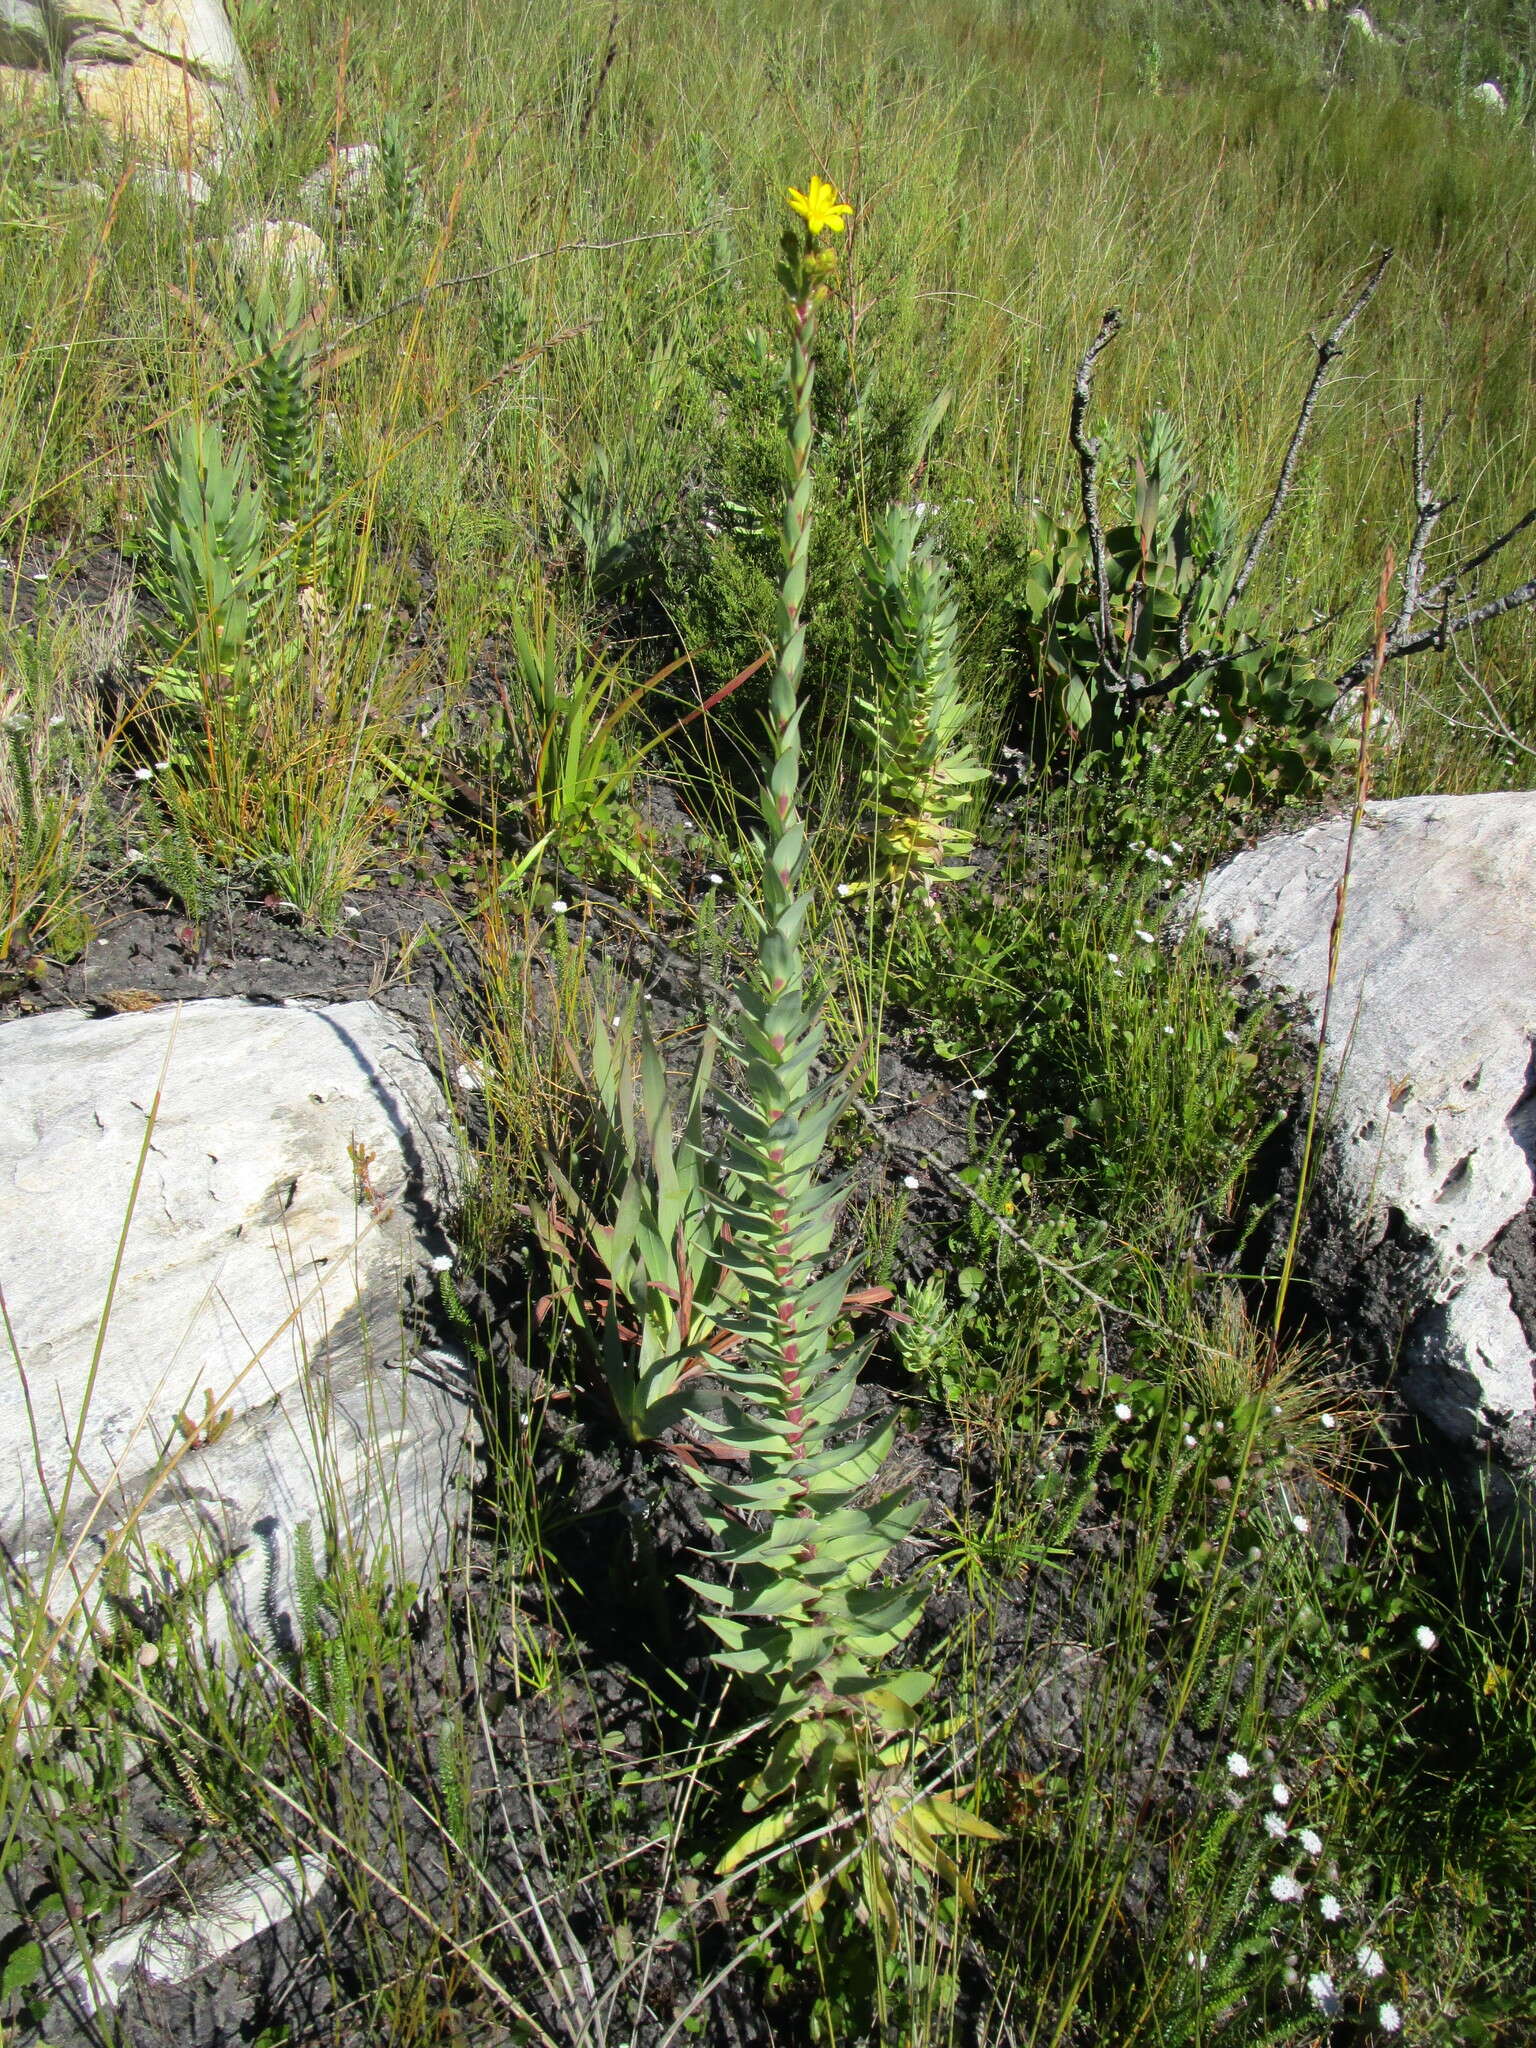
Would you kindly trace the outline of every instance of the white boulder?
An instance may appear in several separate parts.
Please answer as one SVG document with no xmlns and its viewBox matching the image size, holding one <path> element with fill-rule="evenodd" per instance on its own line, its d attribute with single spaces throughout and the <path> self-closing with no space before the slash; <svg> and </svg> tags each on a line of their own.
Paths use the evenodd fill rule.
<svg viewBox="0 0 1536 2048">
<path fill-rule="evenodd" d="M 14 102 L 55 98 L 61 86 L 65 111 L 97 124 L 132 153 L 175 166 L 217 155 L 231 131 L 239 126 L 249 99 L 249 79 L 222 0 L 0 0 L 0 98 Z"/>
<path fill-rule="evenodd" d="M 285 220 L 248 221 L 232 230 L 226 245 L 233 268 L 248 290 L 275 284 L 285 293 L 298 289 L 314 298 L 323 298 L 333 289 L 335 280 L 330 260 L 320 236 L 305 223 Z"/>
<path fill-rule="evenodd" d="M 0 0 L 0 113 L 30 111 L 42 106 L 51 98 L 56 102 L 56 89 L 51 78 L 48 26 L 39 0 Z"/>
<path fill-rule="evenodd" d="M 138 190 L 154 202 L 170 205 L 183 214 L 200 209 L 209 203 L 212 193 L 209 184 L 199 172 L 186 168 L 175 168 L 158 164 L 146 164 L 138 167 L 134 181 Z"/>
<path fill-rule="evenodd" d="M 1393 1373 L 1405 1400 L 1447 1438 L 1513 1472 L 1530 1470 L 1536 1438 L 1536 1274 L 1533 1270 L 1533 1164 L 1536 1147 L 1536 794 L 1515 793 L 1370 802 L 1356 841 L 1325 1054 L 1327 1131 L 1308 1252 L 1313 1291 Z M 1260 991 L 1295 1005 L 1315 1036 L 1327 978 L 1329 938 L 1350 820 L 1340 816 L 1243 852 L 1207 880 L 1198 907 L 1198 921 L 1239 959 Z"/>
<path fill-rule="evenodd" d="M 311 1852 L 286 1858 L 210 1887 L 198 1886 L 182 1895 L 182 1903 L 169 1905 L 113 1935 L 93 1955 L 88 1969 L 76 1959 L 58 1972 L 62 1988 L 74 2003 L 95 2014 L 116 2007 L 135 1978 L 153 1987 L 178 1986 L 289 1919 L 324 1888 L 331 1874 L 324 1856 Z"/>
<path fill-rule="evenodd" d="M 14 1349 L 0 1358 L 10 1388 L 0 1407 L 0 1541 L 56 1616 L 151 1611 L 169 1579 L 211 1570 L 224 1596 L 208 1606 L 211 1633 L 227 1636 L 228 1615 L 285 1649 L 295 1634 L 295 1547 L 304 1522 L 320 1565 L 332 1540 L 397 1584 L 429 1578 L 456 1520 L 474 1430 L 456 1362 L 414 1353 L 401 1315 L 413 1284 L 448 1250 L 435 1219 L 454 1194 L 457 1153 L 446 1105 L 430 1069 L 402 1026 L 368 1002 L 310 1008 L 218 1000 L 99 1018 L 61 1011 L 0 1025 L 0 1276 Z"/>
<path fill-rule="evenodd" d="M 39 0 L 0 0 L 0 64 L 22 67 L 41 67 L 47 65 L 49 52 L 48 28 Z"/>
<path fill-rule="evenodd" d="M 229 130 L 242 119 L 250 84 L 222 0 L 43 0 L 53 42 L 60 51 L 66 105 L 135 150 L 172 163 L 217 154 Z"/>
<path fill-rule="evenodd" d="M 350 211 L 366 203 L 376 190 L 380 172 L 379 152 L 373 143 L 365 142 L 332 149 L 327 160 L 301 182 L 297 210 L 303 218 L 318 228 L 346 217 Z"/>
</svg>

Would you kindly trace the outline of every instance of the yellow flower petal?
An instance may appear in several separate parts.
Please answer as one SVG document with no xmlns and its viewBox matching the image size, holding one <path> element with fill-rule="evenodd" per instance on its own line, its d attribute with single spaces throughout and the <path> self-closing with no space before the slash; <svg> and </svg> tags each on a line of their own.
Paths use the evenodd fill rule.
<svg viewBox="0 0 1536 2048">
<path fill-rule="evenodd" d="M 814 236 L 828 229 L 836 233 L 844 232 L 846 218 L 854 211 L 851 205 L 839 199 L 835 186 L 814 174 L 809 182 L 809 192 L 802 192 L 795 188 L 788 188 L 788 204 L 804 219 L 809 233 Z"/>
</svg>

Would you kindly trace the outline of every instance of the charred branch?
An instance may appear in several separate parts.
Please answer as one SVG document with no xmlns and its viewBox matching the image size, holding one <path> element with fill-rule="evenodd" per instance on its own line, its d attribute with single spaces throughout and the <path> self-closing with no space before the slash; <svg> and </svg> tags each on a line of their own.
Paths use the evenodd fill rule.
<svg viewBox="0 0 1536 2048">
<path fill-rule="evenodd" d="M 1329 334 L 1320 342 L 1313 340 L 1317 358 L 1313 374 L 1279 474 L 1269 508 L 1252 539 L 1224 607 L 1224 616 L 1240 600 L 1281 516 L 1294 483 L 1297 466 L 1321 392 L 1334 362 L 1341 354 L 1348 333 L 1377 291 L 1394 251 L 1384 249 L 1357 296 Z"/>
<path fill-rule="evenodd" d="M 1103 669 L 1115 688 L 1124 690 L 1125 680 L 1114 657 L 1109 588 L 1097 479 L 1100 442 L 1085 431 L 1096 363 L 1121 326 L 1121 314 L 1117 308 L 1105 312 L 1099 329 L 1081 361 L 1075 378 L 1070 427 L 1071 444 L 1078 458 L 1083 514 L 1090 541 L 1098 616 L 1098 652 Z"/>
</svg>

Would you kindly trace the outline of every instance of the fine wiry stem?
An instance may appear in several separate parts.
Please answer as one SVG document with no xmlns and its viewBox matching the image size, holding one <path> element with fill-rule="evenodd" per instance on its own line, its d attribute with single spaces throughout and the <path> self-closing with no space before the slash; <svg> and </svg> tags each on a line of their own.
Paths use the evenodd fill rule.
<svg viewBox="0 0 1536 2048">
<path fill-rule="evenodd" d="M 1222 610 L 1225 617 L 1241 598 L 1280 517 L 1293 485 L 1297 465 L 1321 391 L 1334 361 L 1342 354 L 1344 339 L 1377 290 L 1394 252 L 1389 248 L 1382 252 L 1367 280 L 1343 316 L 1323 341 L 1314 343 L 1318 359 L 1279 474 L 1269 508 L 1254 536 Z"/>
<path fill-rule="evenodd" d="M 1289 1230 L 1276 1292 L 1271 1334 L 1278 1340 L 1298 1250 L 1312 1172 L 1333 1001 L 1337 986 L 1343 932 L 1355 850 L 1369 792 L 1370 754 L 1378 692 L 1385 665 L 1388 641 L 1387 604 L 1396 561 L 1389 547 L 1382 569 L 1376 604 L 1373 657 L 1361 703 L 1360 737 L 1357 751 L 1354 798 L 1328 937 L 1327 966 L 1319 1013 L 1311 1092 Z"/>
<path fill-rule="evenodd" d="M 1076 374 L 1070 422 L 1070 442 L 1078 458 L 1084 519 L 1090 539 L 1098 612 L 1098 645 L 1100 660 L 1114 687 L 1124 688 L 1124 678 L 1114 659 L 1109 590 L 1102 523 L 1098 497 L 1097 470 L 1100 442 L 1086 433 L 1085 425 L 1097 360 L 1119 331 L 1122 317 L 1118 309 L 1106 310 L 1097 334 L 1086 351 Z"/>
</svg>

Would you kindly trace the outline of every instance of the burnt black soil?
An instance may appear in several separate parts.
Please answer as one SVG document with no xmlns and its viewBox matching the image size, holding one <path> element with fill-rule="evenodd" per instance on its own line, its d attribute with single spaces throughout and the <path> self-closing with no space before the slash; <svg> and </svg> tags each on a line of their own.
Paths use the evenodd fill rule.
<svg viewBox="0 0 1536 2048">
<path fill-rule="evenodd" d="M 450 1944 L 505 1917 L 489 1899 L 512 1901 L 522 1919 L 475 1951 L 486 1971 L 552 2039 L 575 2039 L 591 2008 L 607 2015 L 591 2038 L 653 2043 L 710 1978 L 737 1957 L 749 1930 L 733 1902 L 711 1900 L 706 1853 L 681 1868 L 660 1848 L 678 1792 L 655 1760 L 727 1731 L 745 1707 L 723 1702 L 707 1636 L 677 1574 L 712 1572 L 693 1485 L 670 1457 L 622 1445 L 584 1395 L 541 1406 L 524 1246 L 463 1296 L 490 1353 L 483 1365 L 492 1427 L 531 1429 L 544 1561 L 537 1582 L 515 1581 L 488 1486 L 458 1574 L 415 1614 L 409 1656 L 385 1680 L 359 1731 L 359 1749 L 321 1769 L 296 1738 L 267 1769 L 355 1847 L 362 1836 L 371 1876 L 333 1854 L 331 1882 L 297 1917 L 177 1986 L 135 1976 L 110 2023 L 55 1995 L 42 2037 L 69 2045 L 113 2039 L 130 2048 L 225 2048 L 286 2027 L 286 2042 L 377 2043 L 377 1956 L 418 1956 L 441 2040 L 489 2043 L 527 2039 Z M 417 852 L 414 874 L 353 892 L 331 935 L 305 927 L 285 905 L 230 889 L 200 929 L 142 877 L 97 900 L 95 936 L 75 960 L 22 960 L 0 974 L 0 1023 L 64 1007 L 100 1015 L 231 996 L 261 1003 L 374 1000 L 408 1021 L 453 1088 L 456 1060 L 472 1051 L 480 997 L 471 894 L 453 872 L 460 841 L 446 827 Z M 232 1877 L 325 1842 L 274 1830 L 269 1805 L 225 1813 L 215 1760 L 194 1769 L 195 1797 L 161 1746 L 149 1742 L 100 1856 L 98 1894 L 78 1874 L 65 1891 L 97 1950 L 122 1929 L 177 1911 Z M 862 1118 L 849 1114 L 841 1148 L 851 1207 L 879 1190 L 907 1204 L 892 1280 L 941 1264 L 964 1202 L 936 1170 L 968 1161 L 969 1079 L 907 1057 L 899 1036 L 881 1058 L 879 1097 Z M 663 1029 L 721 1011 L 720 993 L 688 961 L 689 912 L 640 920 L 569 875 L 561 880 L 595 958 L 645 988 Z M 934 1506 L 900 1567 L 914 1570 L 931 1556 L 944 1510 L 990 1484 L 921 1407 L 902 1434 L 899 1476 Z M 705 2042 L 761 2044 L 804 2040 L 804 2014 L 764 2008 L 753 1968 L 740 1962 L 700 2004 Z M 443 1845 L 433 1745 L 448 1700 L 464 1709 L 479 1900 L 466 1899 L 466 1859 Z M 66 1966 L 71 1953 L 38 1848 L 6 1872 L 0 1962 L 39 1932 Z M 1071 1742 L 1073 1680 L 1054 1667 L 1017 1727 L 1019 1769 L 1043 1769 Z M 994 1620 L 999 1686 L 1013 1689 L 1039 1645 L 1030 1617 L 1037 1596 L 1023 1587 Z M 693 1794 L 689 1839 L 717 1847 L 732 1819 L 730 1770 Z M 959 1593 L 941 1599 L 925 1634 L 937 1654 L 970 1608 Z M 663 786 L 649 794 L 667 837 L 681 834 L 680 811 Z M 697 862 L 682 871 L 685 897 L 707 887 Z M 676 1938 L 654 1938 L 661 1911 L 679 1916 Z M 463 1328 L 445 1325 L 434 1338 L 462 1345 Z"/>
<path fill-rule="evenodd" d="M 537 1368 L 536 1255 L 526 1243 L 462 1295 L 485 1352 L 482 1365 L 491 1429 L 524 1431 L 539 1513 L 538 1564 L 488 1481 L 457 1572 L 415 1612 L 408 1651 L 366 1695 L 354 1748 L 317 1759 L 291 1703 L 266 1770 L 335 1835 L 275 1829 L 272 1798 L 240 1810 L 237 1778 L 148 1741 L 101 1861 L 116 1870 L 106 1905 L 89 1913 L 92 1944 L 227 1877 L 300 1850 L 330 1849 L 331 1880 L 300 1915 L 177 1987 L 135 1978 L 108 2026 L 55 1999 L 44 2034 L 70 2047 L 113 2039 L 124 2048 L 234 2048 L 235 2043 L 370 2048 L 384 2038 L 380 1975 L 416 1972 L 423 2018 L 409 2040 L 493 2044 L 542 2038 L 655 2048 L 693 2007 L 705 2043 L 744 2048 L 805 2042 L 809 2017 L 789 1996 L 769 2007 L 744 1948 L 754 1930 L 739 1899 L 713 1887 L 713 1859 L 742 1821 L 733 1762 L 687 1771 L 694 1746 L 727 1737 L 748 1706 L 722 1694 L 707 1635 L 679 1576 L 712 1572 L 693 1482 L 672 1455 L 622 1445 L 581 1389 L 554 1394 Z M 63 1006 L 102 1014 L 227 996 L 262 1002 L 376 1000 L 409 1022 L 455 1088 L 456 1062 L 472 1053 L 481 991 L 461 838 L 444 822 L 402 868 L 349 895 L 332 935 L 305 928 L 284 904 L 231 890 L 200 929 L 140 878 L 97 903 L 95 936 L 76 960 L 19 962 L 0 974 L 0 1021 Z M 956 1527 L 984 1515 L 998 1481 L 984 1449 L 957 1440 L 945 1418 L 878 1358 L 867 1399 L 899 1406 L 902 1424 L 890 1480 L 910 1486 L 928 1510 L 893 1569 L 932 1571 L 934 1592 L 913 1656 L 953 1674 L 963 1651 L 1010 1776 L 1022 1784 L 1076 1767 L 1095 1675 L 1094 1614 L 1107 1564 L 1130 1540 L 1112 1491 L 1096 1489 L 1050 1555 L 1018 1560 L 977 1595 L 942 1560 Z M 966 1197 L 947 1179 L 985 1138 L 965 1075 L 938 1068 L 890 1018 L 876 1100 L 838 1130 L 851 1215 L 876 1194 L 906 1209 L 886 1278 L 894 1285 L 949 1264 Z M 688 957 L 694 906 L 710 885 L 675 794 L 660 784 L 647 793 L 647 817 L 679 880 L 678 909 L 636 916 L 571 875 L 559 880 L 594 957 L 644 988 L 663 1027 L 692 1023 L 721 1000 Z M 1186 1729 L 1165 1740 L 1166 1695 L 1153 1684 L 1123 1742 L 1136 1804 L 1181 1811 L 1203 1752 Z M 58 1912 L 40 1907 L 46 1864 L 31 1847 L 6 1874 L 0 1963 L 37 1931 L 59 1944 Z M 466 1729 L 467 1820 L 445 1805 L 439 1731 L 451 1703 Z M 1133 1871 L 1122 1907 L 1132 1925 L 1158 1893 L 1154 1854 Z M 967 1964 L 961 1994 L 978 2025 L 994 1989 Z M 1056 1453 L 1067 1472 L 1083 1450 L 1064 1433 Z M 687 1855 L 671 1850 L 685 1788 Z M 434 1334 L 451 1347 L 465 1342 L 458 1323 Z"/>
<path fill-rule="evenodd" d="M 549 2039 L 657 2046 L 692 2007 L 702 2026 L 685 2037 L 726 2048 L 784 2048 L 807 2040 L 807 2015 L 789 1998 L 768 2006 L 742 1948 L 753 1929 L 740 1900 L 713 1891 L 707 1867 L 739 1822 L 729 1762 L 712 1766 L 717 1789 L 698 1788 L 688 1832 L 703 1854 L 679 1863 L 664 1848 L 677 1812 L 679 1778 L 657 1759 L 683 1760 L 700 1735 L 728 1733 L 735 1713 L 708 1661 L 709 1642 L 676 1578 L 710 1571 L 693 1485 L 673 1460 L 618 1445 L 580 1404 L 547 1409 L 529 1446 L 545 1517 L 548 1579 L 519 1580 L 496 1545 L 491 1503 L 450 1582 L 417 1610 L 410 1649 L 370 1695 L 353 1752 L 319 1765 L 296 1744 L 267 1764 L 311 1812 L 368 1856 L 369 1872 L 333 1855 L 331 1881 L 297 1917 L 177 1987 L 135 1978 L 119 2004 L 115 2036 L 53 2007 L 44 2036 L 72 2048 L 114 2039 L 119 2048 L 231 2048 L 285 2025 L 287 2041 L 365 2048 L 385 2038 L 372 1995 L 380 1952 L 419 1970 L 433 2029 L 413 2038 L 492 2045 L 534 2038 L 508 2018 L 518 2010 Z M 1059 1553 L 988 1587 L 984 1605 L 942 1572 L 913 1655 L 945 1672 L 968 1640 L 1008 1778 L 1020 1784 L 1075 1768 L 1098 1669 L 1086 1643 L 1103 1568 L 1130 1538 L 1108 1500 L 1090 1506 Z M 149 1755 L 122 1824 L 139 1873 L 153 1873 L 175 1855 L 197 1890 L 317 1843 L 313 1832 L 284 1839 L 265 1820 L 216 1826 L 186 1802 L 164 1757 Z M 995 1475 L 931 1411 L 913 1410 L 896 1454 L 901 1476 L 930 1506 L 896 1571 L 931 1563 L 952 1514 L 984 1514 Z M 1165 1696 L 1155 1688 L 1124 1738 L 1133 1801 L 1174 1814 L 1186 1811 L 1204 1750 L 1186 1729 L 1163 1744 Z M 448 1846 L 434 1743 L 446 1701 L 462 1710 L 473 1863 Z M 1158 1895 L 1159 1859 L 1151 1854 L 1132 1872 L 1121 1907 L 1132 1928 Z M 123 1919 L 181 1900 L 178 1881 L 151 1875 Z M 499 1997 L 451 1949 L 509 1914 L 516 1919 L 473 1951 Z M 962 1998 L 978 2026 L 996 1988 L 977 1972 L 963 1973 Z"/>
</svg>

